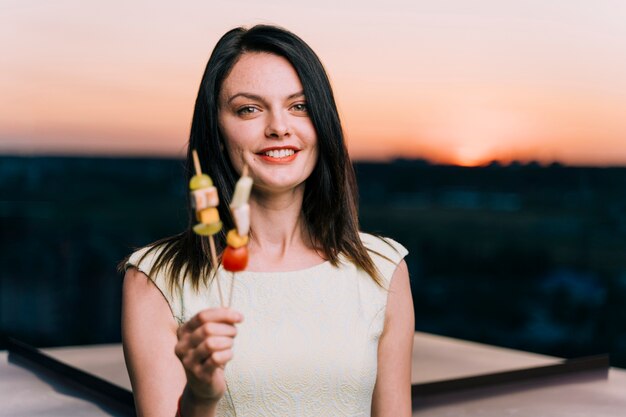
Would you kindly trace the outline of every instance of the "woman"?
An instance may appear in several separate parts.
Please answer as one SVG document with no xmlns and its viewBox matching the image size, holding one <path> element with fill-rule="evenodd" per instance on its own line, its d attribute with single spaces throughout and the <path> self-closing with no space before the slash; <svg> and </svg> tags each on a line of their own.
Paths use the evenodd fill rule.
<svg viewBox="0 0 626 417">
<path fill-rule="evenodd" d="M 290 32 L 271 26 L 256 26 L 248 30 L 240 28 L 229 31 L 218 42 L 207 65 L 195 104 L 187 160 L 189 178 L 193 173 L 192 150 L 197 149 L 204 168 L 220 191 L 220 216 L 227 230 L 234 225 L 227 206 L 236 180 L 246 164 L 255 183 L 250 199 L 251 227 L 248 270 L 237 274 L 231 308 L 221 308 L 215 285 L 218 279 L 226 289 L 232 278 L 220 266 L 215 273 L 205 239 L 187 231 L 135 252 L 127 259 L 123 293 L 123 334 L 124 350 L 139 416 L 173 416 L 178 408 L 181 416 L 409 416 L 411 356 L 414 324 L 405 248 L 393 241 L 358 232 L 355 178 L 343 139 L 343 135 L 329 81 L 317 56 L 303 41 Z M 218 253 L 225 247 L 224 233 L 217 236 Z"/>
</svg>

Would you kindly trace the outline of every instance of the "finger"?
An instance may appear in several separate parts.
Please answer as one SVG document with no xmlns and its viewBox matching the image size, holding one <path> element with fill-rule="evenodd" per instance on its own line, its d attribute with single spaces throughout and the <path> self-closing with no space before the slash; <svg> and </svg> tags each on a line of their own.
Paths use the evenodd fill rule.
<svg viewBox="0 0 626 417">
<path fill-rule="evenodd" d="M 198 366 L 204 366 L 205 362 L 211 358 L 213 354 L 227 349 L 231 349 L 233 345 L 233 339 L 229 337 L 211 337 L 200 343 L 195 349 L 188 349 L 179 357 L 184 367 L 189 370 L 196 372 Z M 212 362 L 208 362 L 210 366 L 215 366 Z"/>
<path fill-rule="evenodd" d="M 242 321 L 243 317 L 240 312 L 227 308 L 211 308 L 200 311 L 184 324 L 181 327 L 181 331 L 191 333 L 195 331 L 199 327 L 208 322 L 218 322 L 234 324 Z"/>
<path fill-rule="evenodd" d="M 215 322 L 211 322 L 205 324 L 201 327 L 195 330 L 190 336 L 188 341 L 191 346 L 195 347 L 202 343 L 205 340 L 211 337 L 227 337 L 231 338 L 235 337 L 237 333 L 237 329 L 234 325 Z"/>
<path fill-rule="evenodd" d="M 231 349 L 233 345 L 233 339 L 230 337 L 208 337 L 204 342 L 199 344 L 197 348 L 193 350 L 193 360 L 197 362 L 201 363 L 207 360 L 210 356 L 216 352 L 227 349 Z"/>
<path fill-rule="evenodd" d="M 210 368 L 219 367 L 224 367 L 233 357 L 233 349 L 226 349 L 211 353 L 213 354 L 204 362 L 204 368 L 207 372 Z"/>
<path fill-rule="evenodd" d="M 237 335 L 237 329 L 235 326 L 227 324 L 213 322 L 211 323 L 207 323 L 195 331 L 191 334 L 185 334 L 180 337 L 174 349 L 176 356 L 181 360 L 186 359 L 187 361 L 191 361 L 193 357 L 193 351 L 203 344 L 207 339 L 215 337 L 224 337 L 232 339 Z"/>
<path fill-rule="evenodd" d="M 226 349 L 232 348 L 233 344 L 233 337 L 215 336 L 217 337 L 211 337 L 205 340 L 205 342 L 201 344 L 199 349 L 205 350 L 208 352 L 214 352 Z"/>
</svg>

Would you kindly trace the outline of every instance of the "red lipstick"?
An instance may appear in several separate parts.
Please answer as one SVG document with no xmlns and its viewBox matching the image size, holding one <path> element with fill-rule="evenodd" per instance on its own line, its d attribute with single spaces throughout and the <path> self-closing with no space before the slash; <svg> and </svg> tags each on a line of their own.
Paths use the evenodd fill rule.
<svg viewBox="0 0 626 417">
<path fill-rule="evenodd" d="M 295 159 L 298 154 L 300 150 L 293 146 L 275 146 L 269 147 L 263 149 L 257 153 L 264 161 L 275 164 L 283 164 L 291 162 Z"/>
</svg>

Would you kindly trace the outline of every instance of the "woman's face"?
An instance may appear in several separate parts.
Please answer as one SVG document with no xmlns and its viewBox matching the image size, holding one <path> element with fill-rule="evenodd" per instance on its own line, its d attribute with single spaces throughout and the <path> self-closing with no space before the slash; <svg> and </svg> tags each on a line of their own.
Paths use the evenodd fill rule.
<svg viewBox="0 0 626 417">
<path fill-rule="evenodd" d="M 305 186 L 304 182 L 314 169 L 318 156 L 316 132 L 309 116 L 301 82 L 294 68 L 284 57 L 268 53 L 245 53 L 240 57 L 223 83 L 219 99 L 218 119 L 221 132 L 225 140 L 226 150 L 236 170 L 241 173 L 244 163 L 248 165 L 257 189 L 266 192 L 282 192 Z"/>
</svg>

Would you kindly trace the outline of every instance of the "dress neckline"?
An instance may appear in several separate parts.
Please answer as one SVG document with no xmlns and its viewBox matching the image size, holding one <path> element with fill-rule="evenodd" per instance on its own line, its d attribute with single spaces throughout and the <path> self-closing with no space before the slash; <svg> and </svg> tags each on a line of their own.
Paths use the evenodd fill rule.
<svg viewBox="0 0 626 417">
<path fill-rule="evenodd" d="M 327 260 L 320 263 L 302 269 L 286 271 L 251 271 L 245 270 L 237 273 L 237 277 L 243 277 L 247 276 L 254 277 L 278 277 L 283 276 L 307 274 L 323 268 L 328 265 L 331 265 L 330 261 Z M 219 267 L 226 273 L 229 273 L 224 270 L 222 266 Z"/>
</svg>

